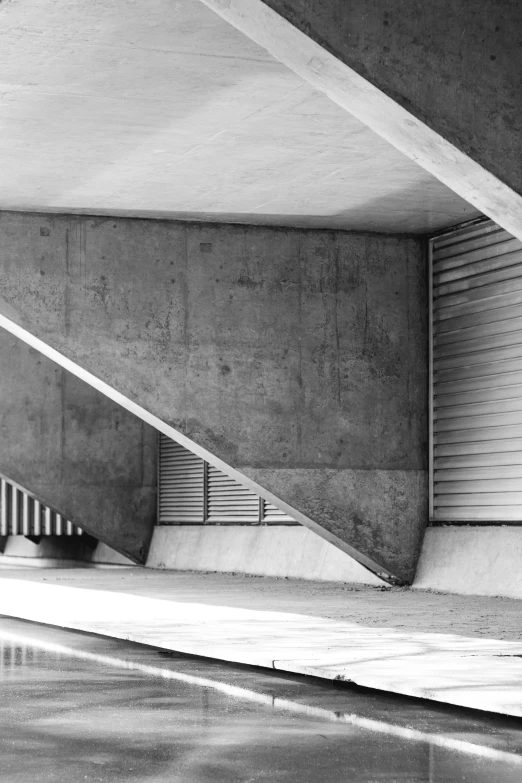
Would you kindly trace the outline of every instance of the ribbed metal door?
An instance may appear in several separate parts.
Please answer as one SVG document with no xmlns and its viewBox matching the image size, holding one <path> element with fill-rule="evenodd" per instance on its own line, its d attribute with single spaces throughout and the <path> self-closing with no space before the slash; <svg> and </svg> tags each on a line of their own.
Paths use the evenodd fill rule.
<svg viewBox="0 0 522 783">
<path fill-rule="evenodd" d="M 278 508 L 260 497 L 242 484 L 208 463 L 166 436 L 160 433 L 159 446 L 159 468 L 158 523 L 162 525 L 179 524 L 297 524 L 293 519 Z"/>
<path fill-rule="evenodd" d="M 522 243 L 490 221 L 484 221 L 431 240 L 430 249 L 432 290 L 431 305 L 432 340 L 431 349 L 431 518 L 436 521 L 457 522 L 522 521 Z"/>
</svg>

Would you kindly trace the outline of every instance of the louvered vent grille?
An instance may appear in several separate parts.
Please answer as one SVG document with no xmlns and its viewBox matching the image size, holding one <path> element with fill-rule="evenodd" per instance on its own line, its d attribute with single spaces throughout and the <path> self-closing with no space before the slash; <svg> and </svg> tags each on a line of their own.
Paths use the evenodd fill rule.
<svg viewBox="0 0 522 783">
<path fill-rule="evenodd" d="M 264 508 L 263 521 L 266 523 L 274 523 L 274 524 L 286 522 L 293 522 L 294 520 L 284 512 L 272 504 L 265 501 L 264 504 Z"/>
<path fill-rule="evenodd" d="M 467 522 L 522 521 L 522 243 L 489 220 L 432 241 L 432 490 L 431 495 L 432 519 L 436 521 Z"/>
<path fill-rule="evenodd" d="M 159 519 L 162 524 L 167 524 L 171 522 L 188 523 L 202 523 L 204 519 L 204 463 L 199 457 L 165 436 L 160 436 L 159 482 Z"/>
<path fill-rule="evenodd" d="M 162 525 L 179 524 L 297 524 L 293 519 L 275 506 L 262 499 L 237 481 L 203 460 L 161 433 L 159 444 L 159 482 L 158 523 Z"/>
<path fill-rule="evenodd" d="M 236 522 L 251 523 L 255 524 L 259 522 L 259 510 L 260 500 L 257 495 L 211 465 L 208 465 L 208 494 L 207 521 L 211 523 Z"/>
<path fill-rule="evenodd" d="M 11 535 L 40 536 L 82 535 L 82 529 L 65 520 L 59 513 L 42 504 L 31 494 L 4 478 L 0 478 L 0 535 L 5 536 Z"/>
</svg>

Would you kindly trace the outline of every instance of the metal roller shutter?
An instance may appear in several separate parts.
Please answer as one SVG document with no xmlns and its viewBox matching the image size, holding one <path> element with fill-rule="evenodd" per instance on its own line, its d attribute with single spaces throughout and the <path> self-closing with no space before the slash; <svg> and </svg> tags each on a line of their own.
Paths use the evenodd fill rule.
<svg viewBox="0 0 522 783">
<path fill-rule="evenodd" d="M 481 522 L 522 521 L 522 243 L 490 221 L 484 221 L 430 240 L 431 275 L 431 409 L 430 422 L 431 436 L 430 495 L 432 520 L 450 522 Z"/>
<path fill-rule="evenodd" d="M 293 519 L 278 508 L 264 500 L 249 489 L 161 433 L 159 443 L 159 470 L 158 521 L 159 525 L 180 524 L 297 524 Z"/>
</svg>

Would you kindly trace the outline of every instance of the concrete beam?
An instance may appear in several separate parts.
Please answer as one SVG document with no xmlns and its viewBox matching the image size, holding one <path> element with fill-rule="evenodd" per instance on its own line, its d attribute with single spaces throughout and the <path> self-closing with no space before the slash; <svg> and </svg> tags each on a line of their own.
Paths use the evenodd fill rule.
<svg viewBox="0 0 522 783">
<path fill-rule="evenodd" d="M 515 236 L 522 240 L 522 197 L 508 181 L 511 167 L 520 163 L 520 134 L 514 150 L 499 145 L 498 156 L 510 155 L 504 167 L 497 162 L 496 170 L 503 174 L 502 180 L 480 162 L 481 156 L 468 154 L 469 141 L 462 145 L 454 143 L 459 131 L 464 138 L 480 140 L 480 133 L 469 134 L 469 128 L 453 128 L 446 134 L 440 131 L 452 122 L 428 124 L 433 110 L 428 102 L 423 110 L 416 105 L 419 89 L 408 95 L 408 81 L 412 71 L 406 67 L 394 87 L 378 76 L 380 71 L 366 67 L 365 60 L 374 55 L 352 41 L 363 41 L 365 26 L 375 26 L 378 22 L 372 18 L 375 3 L 367 3 L 366 13 L 360 10 L 352 37 L 346 30 L 354 3 L 343 3 L 339 15 L 337 2 L 295 3 L 279 0 L 269 0 L 270 7 L 262 0 L 201 0 L 210 8 L 281 61 L 308 82 L 450 188 L 456 193 Z M 384 18 L 386 25 L 404 12 L 407 19 L 419 20 L 419 35 L 428 35 L 432 14 L 419 13 L 418 3 L 405 0 Z M 444 3 L 440 11 L 441 18 L 450 12 L 450 6 L 459 6 L 464 36 L 467 14 L 474 18 L 476 14 L 467 2 L 454 4 Z M 492 106 L 485 105 L 480 122 L 496 128 L 498 117 L 492 115 Z M 393 52 L 385 57 L 385 61 L 404 60 L 404 44 L 397 39 Z M 518 3 L 493 3 L 484 3 L 499 15 L 504 5 L 517 15 Z M 429 83 L 429 63 L 424 62 L 422 71 Z M 471 113 L 465 116 L 468 123 L 477 124 L 477 118 Z M 381 40 L 375 34 L 371 42 L 378 50 Z M 522 190 L 522 179 L 514 178 L 515 187 Z M 440 45 L 443 60 L 446 41 L 443 36 Z M 510 97 L 519 104 L 519 89 Z M 438 68 L 437 59 L 432 57 L 431 70 Z M 480 83 L 482 74 L 478 70 L 473 77 Z M 463 101 L 467 96 L 457 94 L 454 101 Z M 508 18 L 501 18 L 504 29 L 509 25 Z M 478 38 L 474 43 L 479 49 L 483 45 Z M 418 47 L 413 51 L 423 61 Z M 432 99 L 434 91 L 427 89 L 428 96 Z M 505 121 L 508 126 L 511 121 L 508 112 Z M 379 15 L 380 33 L 384 29 Z M 491 155 L 483 158 L 491 164 Z M 416 58 L 414 71 L 420 62 Z M 355 6 L 366 5 L 362 1 Z"/>
</svg>

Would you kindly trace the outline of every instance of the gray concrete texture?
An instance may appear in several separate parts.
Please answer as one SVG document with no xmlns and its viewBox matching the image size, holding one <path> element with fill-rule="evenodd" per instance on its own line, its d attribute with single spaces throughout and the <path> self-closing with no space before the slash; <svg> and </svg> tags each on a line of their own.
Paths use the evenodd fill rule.
<svg viewBox="0 0 522 783">
<path fill-rule="evenodd" d="M 426 470 L 427 450 L 427 268 L 421 238 L 351 233 L 13 213 L 1 213 L 0 226 L 2 312 L 131 399 L 401 578 L 411 579 L 427 514 Z"/>
<path fill-rule="evenodd" d="M 315 89 L 197 0 L 104 0 L 100 3 L 77 0 L 13 0 L 0 3 L 0 47 L 2 54 L 0 165 L 0 204 L 2 208 L 134 216 L 399 232 L 428 232 L 476 217 L 477 211 L 422 168 Z"/>
<path fill-rule="evenodd" d="M 0 329 L 0 473 L 19 484 L 89 533 L 138 562 L 142 562 L 149 546 L 156 514 L 156 455 L 157 433 L 149 426 L 73 375 L 69 373 L 14 336 Z M 84 543 L 63 538 L 65 551 L 75 553 Z"/>
<path fill-rule="evenodd" d="M 264 0 L 269 6 L 476 161 L 516 191 L 522 193 L 522 101 L 522 4 L 517 0 L 451 0 L 433 0 L 429 3 L 421 3 L 416 0 L 351 0 L 339 3 L 335 0 Z"/>
</svg>

